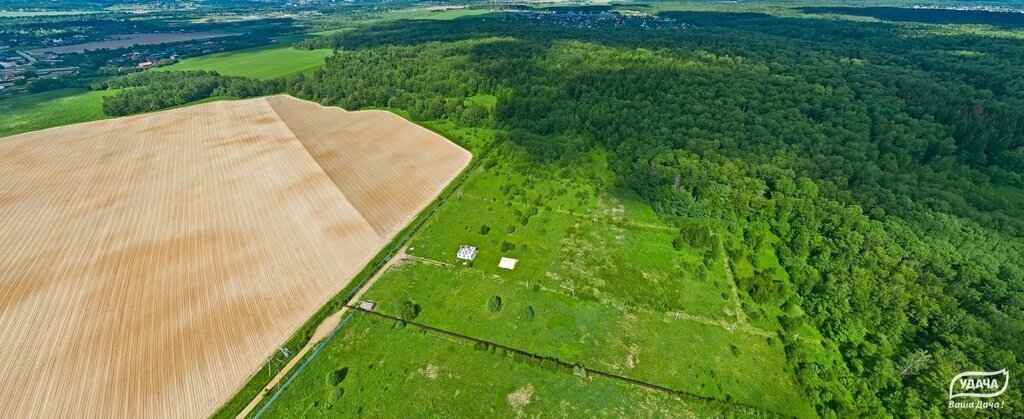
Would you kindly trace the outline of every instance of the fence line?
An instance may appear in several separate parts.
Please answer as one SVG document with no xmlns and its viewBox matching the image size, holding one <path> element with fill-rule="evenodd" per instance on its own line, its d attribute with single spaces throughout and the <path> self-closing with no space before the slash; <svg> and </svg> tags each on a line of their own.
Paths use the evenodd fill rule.
<svg viewBox="0 0 1024 419">
<path fill-rule="evenodd" d="M 324 341 L 318 344 L 312 353 L 310 353 L 306 359 L 289 377 L 277 390 L 274 394 L 253 417 L 259 419 L 277 398 L 316 356 L 338 333 L 353 316 L 355 312 L 351 310 L 340 323 Z"/>
<path fill-rule="evenodd" d="M 750 405 L 737 402 L 727 402 L 709 397 L 674 389 L 651 383 L 579 365 L 571 364 L 556 358 L 544 356 L 454 332 L 406 320 L 379 312 L 367 310 L 354 306 L 348 306 L 353 312 L 357 311 L 369 314 L 393 321 L 417 327 L 424 330 L 479 344 L 484 344 L 496 348 L 541 360 L 555 362 L 559 365 L 566 368 L 581 368 L 587 373 L 666 393 L 676 396 L 688 397 L 711 403 L 741 407 L 767 413 L 771 415 L 780 415 L 776 412 L 772 412 Z"/>
</svg>

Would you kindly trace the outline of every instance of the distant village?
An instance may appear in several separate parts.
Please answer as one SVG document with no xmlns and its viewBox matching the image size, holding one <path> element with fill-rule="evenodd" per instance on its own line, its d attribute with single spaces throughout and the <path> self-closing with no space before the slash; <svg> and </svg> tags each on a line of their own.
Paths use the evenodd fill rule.
<svg viewBox="0 0 1024 419">
<path fill-rule="evenodd" d="M 33 81 L 76 74 L 84 60 L 92 67 L 103 67 L 105 71 L 124 72 L 171 64 L 184 57 L 202 55 L 225 51 L 225 42 L 223 38 L 206 39 L 166 44 L 134 45 L 113 50 L 103 49 L 87 51 L 83 53 L 97 58 L 89 60 L 82 56 L 82 52 L 55 52 L 51 50 L 57 47 L 82 44 L 84 37 L 75 36 L 67 38 L 48 38 L 41 42 L 38 48 L 28 49 L 13 48 L 9 45 L 0 46 L 0 94 L 6 96 L 26 90 L 26 86 Z"/>
<path fill-rule="evenodd" d="M 695 27 L 690 24 L 679 22 L 672 18 L 665 18 L 645 13 L 624 10 L 571 8 L 545 9 L 505 9 L 505 21 L 526 21 L 569 28 L 579 28 L 588 29 L 618 27 L 624 28 L 645 29 L 685 28 Z"/>
</svg>

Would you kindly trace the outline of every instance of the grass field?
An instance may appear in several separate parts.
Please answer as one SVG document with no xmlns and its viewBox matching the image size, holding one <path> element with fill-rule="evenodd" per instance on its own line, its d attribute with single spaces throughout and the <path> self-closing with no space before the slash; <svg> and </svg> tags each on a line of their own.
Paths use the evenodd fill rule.
<svg viewBox="0 0 1024 419">
<path fill-rule="evenodd" d="M 178 71 L 199 70 L 216 71 L 221 74 L 228 75 L 249 77 L 257 79 L 270 79 L 282 76 L 309 71 L 324 65 L 324 58 L 330 55 L 331 51 L 327 49 L 311 50 L 297 50 L 292 47 L 293 43 L 309 37 L 304 35 L 281 37 L 279 44 L 214 54 L 186 59 L 179 63 L 170 66 L 158 68 L 157 71 Z"/>
<path fill-rule="evenodd" d="M 409 406 L 416 406 L 416 415 L 426 417 L 528 417 L 543 416 L 592 417 L 704 417 L 722 415 L 725 408 L 731 416 L 748 416 L 744 410 L 706 402 L 685 400 L 598 377 L 578 377 L 568 373 L 548 370 L 517 361 L 502 354 L 475 350 L 471 346 L 357 312 L 340 333 L 265 413 L 265 417 L 403 417 L 409 414 Z"/>
<path fill-rule="evenodd" d="M 451 263 L 464 263 L 455 259 L 455 251 L 463 244 L 477 246 L 481 251 L 472 265 L 483 272 L 609 304 L 645 307 L 666 311 L 676 310 L 717 319 L 729 318 L 726 308 L 728 289 L 720 263 L 704 264 L 705 249 L 686 247 L 677 251 L 671 245 L 678 231 L 657 220 L 650 208 L 631 195 L 608 190 L 610 175 L 606 166 L 606 152 L 598 150 L 584 157 L 591 164 L 570 170 L 555 168 L 524 172 L 506 160 L 515 158 L 517 150 L 506 144 L 496 154 L 504 157 L 481 169 L 468 180 L 459 197 L 451 201 L 411 245 L 410 254 Z M 502 270 L 496 266 L 502 256 L 521 260 L 514 271 Z"/>
<path fill-rule="evenodd" d="M 414 238 L 406 252 L 413 257 L 387 272 L 363 297 L 379 303 L 377 311 L 398 316 L 407 302 L 419 308 L 417 322 L 591 368 L 598 369 L 728 403 L 750 405 L 766 411 L 813 417 L 815 412 L 803 398 L 787 366 L 784 351 L 772 328 L 777 312 L 765 313 L 755 325 L 735 314 L 738 303 L 725 270 L 725 256 L 712 244 L 672 246 L 679 229 L 666 224 L 637 196 L 613 186 L 605 151 L 599 148 L 578 158 L 583 164 L 557 165 L 533 164 L 513 143 L 500 143 Z M 428 389 L 399 381 L 430 364 L 444 371 L 477 362 L 471 355 L 434 355 L 429 342 L 438 338 L 411 340 L 392 332 L 338 339 L 327 346 L 329 361 L 314 360 L 314 372 L 304 371 L 269 413 L 289 416 L 325 414 L 323 409 L 386 415 L 392 408 L 379 401 L 388 390 L 440 409 L 437 414 L 509 415 L 504 397 L 525 385 L 523 377 L 549 373 L 538 367 L 519 367 L 509 374 L 463 378 L 463 382 L 438 381 Z M 360 364 L 373 353 L 374 365 L 363 369 L 377 384 L 353 381 L 342 397 L 334 398 L 322 380 L 331 369 Z M 551 388 L 553 397 L 574 401 L 562 404 L 573 414 L 612 416 L 618 411 L 604 408 L 646 409 L 629 396 L 586 410 L 575 403 L 593 390 L 576 388 L 569 395 Z M 477 245 L 479 253 L 472 263 L 454 258 L 461 244 Z M 496 267 L 502 256 L 519 259 L 515 271 Z M 538 403 L 536 412 L 568 412 Z M 486 406 L 486 411 L 465 410 L 464 403 Z M 500 310 L 490 309 L 495 296 L 501 299 Z M 377 347 L 387 347 L 388 354 L 374 354 Z M 770 263 L 775 254 L 765 254 L 763 263 Z M 449 397 L 463 402 L 449 405 Z M 488 369 L 481 365 L 467 371 Z M 744 275 L 748 266 L 737 267 Z M 340 403 L 351 394 L 360 395 Z"/>
<path fill-rule="evenodd" d="M 492 95 L 481 95 L 469 96 L 463 103 L 468 106 L 470 104 L 477 104 L 489 110 L 493 110 L 497 103 L 497 97 Z"/>
<path fill-rule="evenodd" d="M 90 91 L 85 89 L 71 88 L 33 94 L 16 96 L 12 98 L 0 100 L 0 111 L 5 117 L 0 120 L 0 138 L 21 133 L 78 123 L 106 119 L 111 117 L 103 113 L 102 107 L 103 97 L 118 94 L 117 90 Z M 226 96 L 215 96 L 176 107 L 177 108 L 224 100 L 232 100 L 237 98 Z"/>
<path fill-rule="evenodd" d="M 102 111 L 102 97 L 115 93 L 111 91 L 90 91 L 83 89 L 63 89 L 47 92 L 17 96 L 13 98 L 0 100 L 0 112 L 3 116 L 0 120 L 0 137 L 58 126 L 108 118 Z"/>
<path fill-rule="evenodd" d="M 410 263 L 390 271 L 365 295 L 365 299 L 378 302 L 380 312 L 398 315 L 404 302 L 410 301 L 422 307 L 417 322 L 475 337 L 483 337 L 496 343 L 582 365 L 724 401 L 735 401 L 778 412 L 809 412 L 791 378 L 787 376 L 784 355 L 779 341 L 761 336 L 729 331 L 723 327 L 649 311 L 621 309 L 597 302 L 577 300 L 563 294 L 525 285 L 507 282 L 474 269 L 441 267 L 419 263 Z M 494 313 L 488 308 L 489 298 L 501 297 L 502 308 Z"/>
</svg>

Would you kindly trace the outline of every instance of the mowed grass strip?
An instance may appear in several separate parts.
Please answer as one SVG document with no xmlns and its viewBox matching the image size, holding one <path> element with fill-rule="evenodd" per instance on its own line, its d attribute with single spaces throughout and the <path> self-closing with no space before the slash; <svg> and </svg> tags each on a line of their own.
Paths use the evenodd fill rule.
<svg viewBox="0 0 1024 419">
<path fill-rule="evenodd" d="M 677 397 L 598 377 L 580 377 L 561 371 L 553 371 L 517 360 L 502 353 L 476 350 L 472 346 L 412 327 L 403 327 L 388 320 L 362 313 L 358 313 L 266 411 L 265 417 L 352 417 L 363 415 L 378 417 L 400 417 L 409 415 L 408 406 L 416 406 L 416 415 L 428 417 L 500 417 L 549 415 L 575 417 L 702 417 L 722 415 L 725 408 L 731 416 L 749 416 L 750 411 L 698 401 L 683 400 Z"/>
</svg>

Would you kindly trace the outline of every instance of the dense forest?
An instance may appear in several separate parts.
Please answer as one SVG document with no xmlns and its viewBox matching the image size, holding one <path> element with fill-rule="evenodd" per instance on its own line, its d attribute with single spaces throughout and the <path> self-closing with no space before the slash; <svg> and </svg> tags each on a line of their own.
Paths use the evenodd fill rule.
<svg viewBox="0 0 1024 419">
<path fill-rule="evenodd" d="M 773 246 L 791 281 L 775 284 L 768 274 L 740 284 L 759 303 L 782 311 L 783 341 L 795 376 L 812 403 L 825 417 L 948 415 L 945 390 L 951 377 L 965 370 L 1024 370 L 1024 68 L 1024 46 L 1015 40 L 882 23 L 786 18 L 755 14 L 673 13 L 663 15 L 693 25 L 683 29 L 610 28 L 599 31 L 505 20 L 501 16 L 440 22 L 400 21 L 308 41 L 302 47 L 332 47 L 337 51 L 320 71 L 276 81 L 243 83 L 208 73 L 180 73 L 179 79 L 143 83 L 106 102 L 117 115 L 145 110 L 129 103 L 177 90 L 194 99 L 215 94 L 252 95 L 281 92 L 349 109 L 384 107 L 406 110 L 414 120 L 448 119 L 469 125 L 488 125 L 507 131 L 511 140 L 531 153 L 537 164 L 571 164 L 578 155 L 599 144 L 611 151 L 610 163 L 620 184 L 639 193 L 666 219 L 683 226 L 696 222 L 722 227 L 731 258 L 751 257 L 760 246 Z M 493 115 L 464 99 L 481 93 L 499 97 Z M 808 321 L 826 338 L 821 342 L 800 338 L 794 332 Z M 992 412 L 1007 417 L 1021 417 L 1020 405 Z M 1014 401 L 1023 398 L 1018 380 L 1005 396 Z"/>
</svg>

